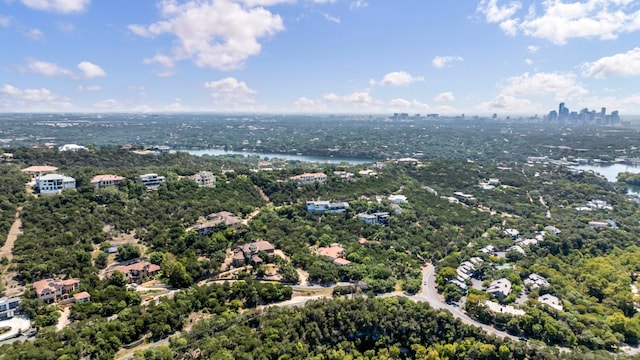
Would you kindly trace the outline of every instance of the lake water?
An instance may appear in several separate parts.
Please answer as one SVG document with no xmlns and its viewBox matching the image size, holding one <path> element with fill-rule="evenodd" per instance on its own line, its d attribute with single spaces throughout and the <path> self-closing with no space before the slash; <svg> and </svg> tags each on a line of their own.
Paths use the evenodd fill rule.
<svg viewBox="0 0 640 360">
<path fill-rule="evenodd" d="M 571 166 L 571 168 L 583 170 L 588 171 L 593 171 L 598 173 L 605 177 L 608 181 L 613 182 L 617 182 L 617 177 L 619 173 L 625 172 L 636 173 L 640 173 L 640 167 L 633 166 L 624 164 L 619 164 L 615 164 L 603 165 L 583 165 Z M 628 194 L 640 195 L 640 187 L 636 186 L 628 186 L 629 189 Z"/>
<path fill-rule="evenodd" d="M 282 159 L 292 161 L 310 162 L 329 163 L 333 164 L 346 163 L 355 165 L 375 162 L 372 160 L 347 158 L 333 157 L 313 156 L 273 153 L 264 153 L 241 151 L 227 151 L 220 149 L 207 149 L 205 150 L 177 150 L 177 151 L 189 153 L 189 154 L 199 156 L 208 155 L 215 156 L 232 155 L 253 156 L 257 156 L 263 159 Z"/>
</svg>

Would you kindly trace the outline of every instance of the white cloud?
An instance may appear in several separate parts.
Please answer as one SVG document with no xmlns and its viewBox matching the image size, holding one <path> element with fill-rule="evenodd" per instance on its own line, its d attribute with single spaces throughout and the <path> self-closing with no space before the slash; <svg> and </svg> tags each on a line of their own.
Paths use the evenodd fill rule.
<svg viewBox="0 0 640 360">
<path fill-rule="evenodd" d="M 90 5 L 90 0 L 20 0 L 23 4 L 32 9 L 66 14 L 76 12 L 81 12 L 85 10 Z"/>
<path fill-rule="evenodd" d="M 283 20 L 279 15 L 275 15 L 262 7 L 255 7 L 243 6 L 231 0 L 191 0 L 180 4 L 174 0 L 165 0 L 160 3 L 160 10 L 164 19 L 147 26 L 135 25 L 129 25 L 129 30 L 135 34 L 146 37 L 153 37 L 163 34 L 172 34 L 177 37 L 170 55 L 163 55 L 172 60 L 155 57 L 146 61 L 164 64 L 172 63 L 179 60 L 191 59 L 200 67 L 228 70 L 242 67 L 246 59 L 260 53 L 261 49 L 260 39 L 284 30 Z"/>
<path fill-rule="evenodd" d="M 369 5 L 366 1 L 362 0 L 354 0 L 356 1 L 352 1 L 349 7 L 350 7 L 350 10 L 355 10 L 367 7 Z"/>
<path fill-rule="evenodd" d="M 68 98 L 56 95 L 46 88 L 20 89 L 6 83 L 0 90 L 0 99 L 5 106 L 6 107 L 12 110 L 25 110 L 27 111 L 53 109 L 67 109 L 72 106 Z"/>
<path fill-rule="evenodd" d="M 421 76 L 414 76 L 404 71 L 397 71 L 395 72 L 391 72 L 385 75 L 379 83 L 380 85 L 385 86 L 402 86 L 411 84 L 415 82 L 421 82 L 425 79 Z M 373 85 L 376 83 L 375 80 L 371 80 L 369 84 Z"/>
<path fill-rule="evenodd" d="M 84 78 L 91 79 L 98 77 L 106 77 L 107 73 L 99 66 L 88 61 L 84 61 L 79 63 L 77 67 L 82 71 Z"/>
<path fill-rule="evenodd" d="M 461 62 L 465 60 L 460 56 L 437 56 L 433 58 L 432 63 L 433 67 L 438 68 L 443 68 L 449 65 L 450 63 L 458 61 Z"/>
<path fill-rule="evenodd" d="M 610 56 L 601 58 L 593 62 L 587 62 L 582 65 L 583 76 L 595 78 L 622 77 L 627 77 L 640 76 L 640 47 L 637 47 L 624 53 L 620 53 Z"/>
<path fill-rule="evenodd" d="M 567 2 L 560 0 L 546 0 L 541 2 L 541 12 L 535 5 L 531 5 L 523 19 L 515 16 L 522 6 L 521 1 L 512 1 L 502 6 L 498 5 L 498 0 L 481 0 L 477 8 L 477 12 L 483 14 L 488 23 L 497 23 L 508 35 L 514 35 L 519 31 L 528 36 L 544 39 L 559 45 L 565 44 L 571 38 L 598 38 L 602 40 L 616 39 L 622 33 L 640 31 L 640 12 L 635 1 L 631 0 L 594 0 Z"/>
<path fill-rule="evenodd" d="M 37 41 L 44 41 L 45 39 L 44 33 L 39 29 L 37 28 L 33 28 L 26 32 L 25 35 L 32 40 Z"/>
<path fill-rule="evenodd" d="M 12 23 L 12 19 L 9 17 L 0 15 L 0 27 L 4 28 L 8 28 L 11 24 Z"/>
<path fill-rule="evenodd" d="M 55 64 L 43 61 L 39 61 L 34 59 L 28 59 L 27 69 L 31 72 L 49 77 L 60 76 L 68 76 L 72 74 L 70 70 L 62 68 Z"/>
<path fill-rule="evenodd" d="M 430 106 L 415 99 L 410 101 L 405 99 L 400 98 L 396 98 L 389 101 L 388 108 L 389 106 L 390 111 L 415 112 L 426 111 L 430 110 Z"/>
<path fill-rule="evenodd" d="M 527 47 L 527 51 L 532 54 L 537 53 L 537 52 L 539 49 L 539 47 L 538 46 L 530 45 L 528 46 Z"/>
<path fill-rule="evenodd" d="M 122 104 L 118 101 L 114 99 L 106 99 L 94 104 L 93 103 L 93 107 L 105 110 L 111 110 L 120 109 L 122 108 Z"/>
<path fill-rule="evenodd" d="M 256 103 L 253 95 L 257 93 L 247 86 L 246 82 L 240 82 L 236 79 L 232 77 L 228 77 L 217 81 L 212 81 L 204 83 L 204 87 L 212 90 L 211 95 L 217 105 L 223 105 L 232 108 L 243 105 Z"/>
<path fill-rule="evenodd" d="M 322 16 L 327 20 L 331 22 L 338 23 L 338 24 L 342 22 L 341 21 L 340 18 L 336 17 L 333 16 L 327 13 L 323 12 L 321 12 Z"/>
<path fill-rule="evenodd" d="M 295 110 L 305 112 L 320 112 L 325 111 L 327 107 L 322 101 L 318 100 L 313 100 L 305 97 L 301 97 L 294 101 L 293 106 Z"/>
<path fill-rule="evenodd" d="M 530 100 L 503 94 L 500 94 L 491 100 L 480 104 L 479 108 L 483 111 L 494 112 L 500 111 L 508 113 L 534 113 L 540 111 L 541 106 L 538 104 L 533 104 Z"/>
<path fill-rule="evenodd" d="M 242 0 L 241 2 L 248 6 L 252 7 L 257 6 L 270 6 L 282 3 L 295 3 L 296 0 Z"/>
<path fill-rule="evenodd" d="M 434 101 L 439 102 L 448 102 L 455 101 L 455 98 L 453 92 L 445 92 L 438 94 L 434 99 Z"/>
<path fill-rule="evenodd" d="M 561 73 L 557 72 L 551 73 L 540 72 L 532 74 L 526 73 L 521 75 L 508 78 L 502 85 L 502 94 L 516 97 L 526 95 L 554 95 L 556 100 L 563 101 L 577 98 L 589 92 L 583 86 L 576 81 L 576 75 L 572 73 Z"/>
<path fill-rule="evenodd" d="M 82 85 L 78 85 L 78 91 L 87 92 L 91 92 L 100 91 L 101 89 L 102 88 L 98 85 L 85 85 L 87 86 Z"/>
<path fill-rule="evenodd" d="M 524 60 L 524 63 L 527 65 L 531 65 L 535 62 L 532 59 L 528 58 Z"/>
<path fill-rule="evenodd" d="M 383 105 L 382 101 L 373 98 L 368 91 L 358 91 L 345 95 L 338 95 L 334 93 L 329 93 L 324 95 L 323 98 L 330 110 L 330 111 L 335 112 L 343 111 L 348 112 L 357 112 L 364 111 L 375 112 L 383 110 L 382 105 Z"/>
</svg>

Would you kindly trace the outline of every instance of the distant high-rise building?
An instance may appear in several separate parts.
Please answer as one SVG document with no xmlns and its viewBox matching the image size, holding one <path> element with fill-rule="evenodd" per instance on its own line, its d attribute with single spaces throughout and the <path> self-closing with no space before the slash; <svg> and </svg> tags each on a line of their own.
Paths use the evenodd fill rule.
<svg viewBox="0 0 640 360">
<path fill-rule="evenodd" d="M 603 107 L 601 108 L 600 117 L 604 119 L 606 115 L 606 107 Z"/>
<path fill-rule="evenodd" d="M 561 115 L 563 114 L 566 108 L 565 107 L 565 103 L 563 102 L 559 104 L 559 107 L 558 114 Z"/>
</svg>

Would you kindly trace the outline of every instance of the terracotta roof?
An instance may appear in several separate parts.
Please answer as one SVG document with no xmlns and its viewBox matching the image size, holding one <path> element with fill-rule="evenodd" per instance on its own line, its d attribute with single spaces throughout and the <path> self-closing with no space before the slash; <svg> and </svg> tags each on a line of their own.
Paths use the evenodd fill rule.
<svg viewBox="0 0 640 360">
<path fill-rule="evenodd" d="M 58 170 L 58 168 L 53 166 L 31 166 L 21 170 L 23 172 L 41 172 L 54 171 Z"/>
<path fill-rule="evenodd" d="M 322 247 L 318 248 L 317 252 L 319 255 L 336 259 L 340 257 L 344 254 L 345 249 L 341 246 L 338 244 L 333 243 L 335 244 L 331 244 L 331 247 Z"/>
<path fill-rule="evenodd" d="M 73 297 L 76 301 L 86 299 L 91 297 L 91 296 L 88 292 L 84 291 L 73 295 Z"/>
<path fill-rule="evenodd" d="M 241 249 L 243 253 L 250 254 L 251 252 L 251 245 L 255 245 L 256 249 L 255 251 L 257 252 L 266 251 L 268 252 L 276 250 L 274 246 L 268 242 L 263 240 L 262 240 L 249 244 L 245 244 L 241 246 Z"/>
<path fill-rule="evenodd" d="M 93 183 L 98 183 L 102 181 L 109 181 L 107 180 L 116 181 L 122 181 L 126 179 L 125 177 L 114 175 L 108 174 L 104 174 L 106 175 L 98 175 L 93 177 L 90 182 Z"/>
<path fill-rule="evenodd" d="M 61 287 L 66 286 L 71 286 L 75 285 L 79 283 L 78 279 L 59 280 L 49 279 L 45 279 L 34 282 L 32 285 L 35 291 L 38 296 L 42 295 L 47 289 L 50 292 L 54 292 Z"/>
<path fill-rule="evenodd" d="M 337 265 L 341 265 L 343 266 L 350 265 L 351 263 L 351 261 L 345 259 L 339 258 L 337 258 L 333 260 L 333 263 Z"/>
</svg>

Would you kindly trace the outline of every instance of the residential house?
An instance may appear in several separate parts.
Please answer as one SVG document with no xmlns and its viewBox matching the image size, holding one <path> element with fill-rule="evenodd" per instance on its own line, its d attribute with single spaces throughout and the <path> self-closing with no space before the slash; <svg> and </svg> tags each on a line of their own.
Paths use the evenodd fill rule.
<svg viewBox="0 0 640 360">
<path fill-rule="evenodd" d="M 524 280 L 524 284 L 530 288 L 531 289 L 535 289 L 541 287 L 549 287 L 550 283 L 543 277 L 537 274 L 533 273 L 534 274 L 531 274 Z"/>
<path fill-rule="evenodd" d="M 306 184 L 319 182 L 321 183 L 326 181 L 327 179 L 327 175 L 323 173 L 306 173 L 299 175 L 290 177 L 290 181 L 291 180 L 297 183 L 297 185 L 302 185 Z"/>
<path fill-rule="evenodd" d="M 21 172 L 27 174 L 33 179 L 40 177 L 46 174 L 52 173 L 58 170 L 58 168 L 53 166 L 31 166 L 21 170 Z"/>
<path fill-rule="evenodd" d="M 398 204 L 403 204 L 407 202 L 407 197 L 404 195 L 391 195 L 387 198 L 393 203 Z"/>
<path fill-rule="evenodd" d="M 489 178 L 489 180 L 487 182 L 488 185 L 496 186 L 500 185 L 500 180 L 497 178 Z"/>
<path fill-rule="evenodd" d="M 497 280 L 492 281 L 486 291 L 486 292 L 491 294 L 495 297 L 500 301 L 507 297 L 511 292 L 512 285 L 510 281 L 506 278 L 502 278 Z"/>
<path fill-rule="evenodd" d="M 199 187 L 215 187 L 216 183 L 216 177 L 212 172 L 206 171 L 199 171 L 199 172 L 191 176 L 188 177 L 193 180 L 197 183 Z"/>
<path fill-rule="evenodd" d="M 522 316 L 526 314 L 525 310 L 520 309 L 516 309 L 516 308 L 510 305 L 501 305 L 497 303 L 493 302 L 489 300 L 485 300 L 484 304 L 488 309 L 494 313 L 505 313 L 514 316 Z"/>
<path fill-rule="evenodd" d="M 492 245 L 488 245 L 484 247 L 480 249 L 479 248 L 479 252 L 481 252 L 488 255 L 495 255 L 495 247 Z"/>
<path fill-rule="evenodd" d="M 389 213 L 387 212 L 378 212 L 371 214 L 361 213 L 356 215 L 357 218 L 362 221 L 369 224 L 376 224 L 385 225 L 388 223 Z"/>
<path fill-rule="evenodd" d="M 46 174 L 35 179 L 36 188 L 40 194 L 59 194 L 64 190 L 76 188 L 76 182 L 74 178 L 59 174 Z"/>
<path fill-rule="evenodd" d="M 69 298 L 71 294 L 79 289 L 79 279 L 73 279 L 61 280 L 55 279 L 45 279 L 34 282 L 32 285 L 37 297 L 47 303 L 54 303 L 61 300 L 65 300 Z"/>
<path fill-rule="evenodd" d="M 231 213 L 226 211 L 221 211 L 223 212 L 213 213 L 207 216 L 207 221 L 197 224 L 191 228 L 196 231 L 199 235 L 204 236 L 212 233 L 221 225 L 234 228 L 239 228 L 243 225 L 242 220 Z"/>
<path fill-rule="evenodd" d="M 275 253 L 275 248 L 273 245 L 266 241 L 261 240 L 253 243 L 245 244 L 238 246 L 234 249 L 233 261 L 233 265 L 237 267 L 245 265 L 251 263 L 255 264 L 259 264 L 263 262 L 263 259 L 258 255 L 265 252 L 269 261 L 273 260 Z"/>
<path fill-rule="evenodd" d="M 84 291 L 84 292 L 77 293 L 73 295 L 74 304 L 75 303 L 82 303 L 89 302 L 91 298 L 90 294 L 88 292 Z"/>
<path fill-rule="evenodd" d="M 549 294 L 546 294 L 539 297 L 538 297 L 537 301 L 538 301 L 543 304 L 547 305 L 557 310 L 562 311 L 563 309 L 563 304 L 561 300 L 557 297 L 553 295 Z"/>
<path fill-rule="evenodd" d="M 165 176 L 159 176 L 158 174 L 154 173 L 149 173 L 147 174 L 139 175 L 138 182 L 146 186 L 148 190 L 156 189 L 163 183 L 167 180 Z"/>
<path fill-rule="evenodd" d="M 340 244 L 336 243 L 332 243 L 329 247 L 319 247 L 317 250 L 317 254 L 325 257 L 332 261 L 332 263 L 338 266 L 347 266 L 352 263 L 348 260 L 344 259 L 345 254 L 345 250 Z"/>
<path fill-rule="evenodd" d="M 354 179 L 355 174 L 350 172 L 342 171 L 334 171 L 333 174 L 341 178 L 342 180 L 347 181 L 353 181 Z"/>
<path fill-rule="evenodd" d="M 589 221 L 588 225 L 592 228 L 605 228 L 609 226 L 610 225 L 606 222 L 594 221 Z"/>
<path fill-rule="evenodd" d="M 555 235 L 560 234 L 561 232 L 561 230 L 554 226 L 547 226 L 543 229 Z"/>
<path fill-rule="evenodd" d="M 94 187 L 95 191 L 96 190 L 111 186 L 119 186 L 122 182 L 126 180 L 126 178 L 121 176 L 114 175 L 108 174 L 103 175 L 98 175 L 93 177 L 90 182 Z"/>
<path fill-rule="evenodd" d="M 374 171 L 370 169 L 365 169 L 367 170 L 362 170 L 357 173 L 361 176 L 373 177 L 371 176 L 377 176 L 377 172 Z"/>
<path fill-rule="evenodd" d="M 19 297 L 14 297 L 10 298 L 4 297 L 0 299 L 0 320 L 5 320 L 14 317 L 16 312 L 20 310 L 20 304 L 21 302 Z"/>
<path fill-rule="evenodd" d="M 519 238 L 520 236 L 520 234 L 518 230 L 517 229 L 507 228 L 509 229 L 505 229 L 504 232 L 505 234 L 511 236 L 512 239 L 515 240 Z"/>
<path fill-rule="evenodd" d="M 454 192 L 453 197 L 462 202 L 468 204 L 474 203 L 476 200 L 474 196 L 470 194 L 466 194 L 462 192 Z"/>
<path fill-rule="evenodd" d="M 162 268 L 159 265 L 153 264 L 146 261 L 140 261 L 127 265 L 116 266 L 113 270 L 113 272 L 118 271 L 123 273 L 128 281 L 138 283 L 158 274 Z"/>
<path fill-rule="evenodd" d="M 65 144 L 59 148 L 59 151 L 67 151 L 76 152 L 80 150 L 86 150 L 88 149 L 84 146 L 79 145 L 75 144 Z"/>
<path fill-rule="evenodd" d="M 339 212 L 345 212 L 349 208 L 349 204 L 346 202 L 332 203 L 328 201 L 307 201 L 306 206 L 307 211 L 310 213 Z"/>
<path fill-rule="evenodd" d="M 519 253 L 526 256 L 526 251 L 519 245 L 513 245 L 507 249 L 507 252 L 509 252 L 511 251 Z"/>
</svg>

